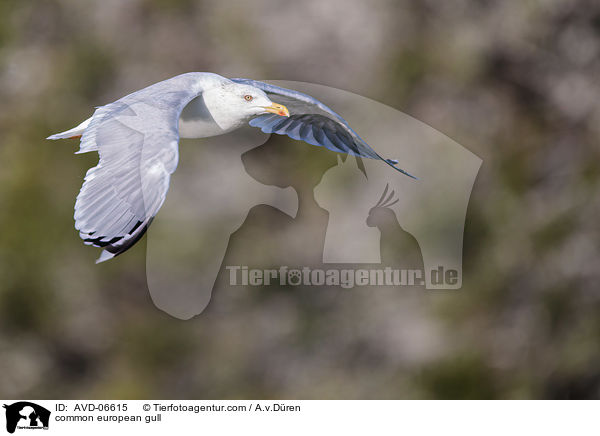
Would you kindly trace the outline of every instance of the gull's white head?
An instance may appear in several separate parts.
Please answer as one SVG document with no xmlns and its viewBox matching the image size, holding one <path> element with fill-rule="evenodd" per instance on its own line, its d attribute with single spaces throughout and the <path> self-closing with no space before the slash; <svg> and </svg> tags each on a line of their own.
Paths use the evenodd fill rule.
<svg viewBox="0 0 600 436">
<path fill-rule="evenodd" d="M 231 83 L 206 90 L 203 94 L 204 103 L 209 111 L 215 122 L 224 130 L 231 130 L 239 127 L 245 124 L 252 118 L 256 116 L 269 113 L 273 113 L 285 117 L 289 116 L 289 111 L 285 106 L 272 102 L 263 91 L 250 85 Z"/>
</svg>

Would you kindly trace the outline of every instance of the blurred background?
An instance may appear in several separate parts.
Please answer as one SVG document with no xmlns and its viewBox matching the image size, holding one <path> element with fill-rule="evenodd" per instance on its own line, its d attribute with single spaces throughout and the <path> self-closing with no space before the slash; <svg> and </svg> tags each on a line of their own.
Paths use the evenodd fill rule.
<svg viewBox="0 0 600 436">
<path fill-rule="evenodd" d="M 293 2 L 171 1 L 1 0 L 0 11 L 0 398 L 273 398 L 277 399 L 448 398 L 600 398 L 599 188 L 600 3 L 593 1 L 379 1 L 345 0 Z M 95 266 L 98 250 L 84 246 L 73 228 L 73 206 L 86 170 L 98 162 L 95 154 L 73 156 L 77 142 L 45 142 L 46 136 L 72 127 L 91 115 L 93 108 L 160 80 L 188 71 L 211 71 L 226 76 L 313 82 L 361 94 L 411 115 L 454 139 L 484 160 L 468 208 L 464 242 L 463 288 L 459 291 L 358 289 L 336 292 L 313 289 L 217 290 L 208 310 L 190 321 L 179 321 L 156 309 L 149 296 L 145 272 L 145 240 L 116 260 Z M 231 239 L 229 265 L 244 262 L 244 244 L 235 244 L 249 226 Z M 256 210 L 247 223 L 268 228 L 269 212 Z M 308 173 L 328 168 L 328 162 L 298 159 Z"/>
</svg>

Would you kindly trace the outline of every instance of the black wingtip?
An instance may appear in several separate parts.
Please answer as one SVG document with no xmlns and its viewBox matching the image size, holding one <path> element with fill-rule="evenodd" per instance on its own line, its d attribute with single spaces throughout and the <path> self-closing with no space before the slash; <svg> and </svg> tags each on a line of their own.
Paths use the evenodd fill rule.
<svg viewBox="0 0 600 436">
<path fill-rule="evenodd" d="M 397 167 L 396 164 L 398 164 L 398 162 L 397 160 L 389 159 L 384 159 L 385 162 L 389 165 L 396 170 L 409 177 L 415 180 L 419 180 L 418 178 L 414 176 L 402 169 Z"/>
</svg>

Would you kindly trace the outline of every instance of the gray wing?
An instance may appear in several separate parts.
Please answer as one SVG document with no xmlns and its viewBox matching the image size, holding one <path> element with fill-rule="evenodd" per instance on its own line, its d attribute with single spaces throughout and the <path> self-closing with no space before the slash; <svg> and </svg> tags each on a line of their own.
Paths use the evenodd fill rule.
<svg viewBox="0 0 600 436">
<path fill-rule="evenodd" d="M 141 238 L 164 202 L 169 187 L 170 175 L 175 171 L 178 161 L 178 120 L 181 112 L 186 104 L 202 92 L 198 90 L 196 73 L 188 73 L 150 86 L 97 109 L 82 136 L 79 152 L 99 151 L 99 164 L 88 171 L 75 205 L 75 226 L 85 243 L 105 248 L 97 262 L 104 261 L 124 252 Z"/>
<path fill-rule="evenodd" d="M 249 79 L 237 78 L 231 80 L 237 83 L 249 84 L 262 90 L 277 103 L 285 105 L 290 112 L 290 116 L 285 118 L 275 114 L 262 115 L 252 119 L 249 124 L 254 127 L 260 128 L 263 132 L 283 135 L 337 152 L 344 153 L 365 158 L 380 159 L 398 171 L 416 180 L 416 177 L 397 167 L 398 161 L 384 158 L 376 152 L 354 132 L 343 118 L 321 102 L 306 94 L 266 83 Z"/>
</svg>

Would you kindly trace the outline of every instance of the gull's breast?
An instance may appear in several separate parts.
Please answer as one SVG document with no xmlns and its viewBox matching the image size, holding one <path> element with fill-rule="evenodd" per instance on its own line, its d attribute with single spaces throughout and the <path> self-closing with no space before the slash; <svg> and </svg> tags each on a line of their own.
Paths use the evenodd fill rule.
<svg viewBox="0 0 600 436">
<path fill-rule="evenodd" d="M 231 131 L 225 127 L 220 126 L 209 111 L 204 102 L 202 96 L 198 96 L 189 103 L 182 111 L 179 121 L 179 134 L 181 138 L 200 138 L 220 135 Z"/>
</svg>

